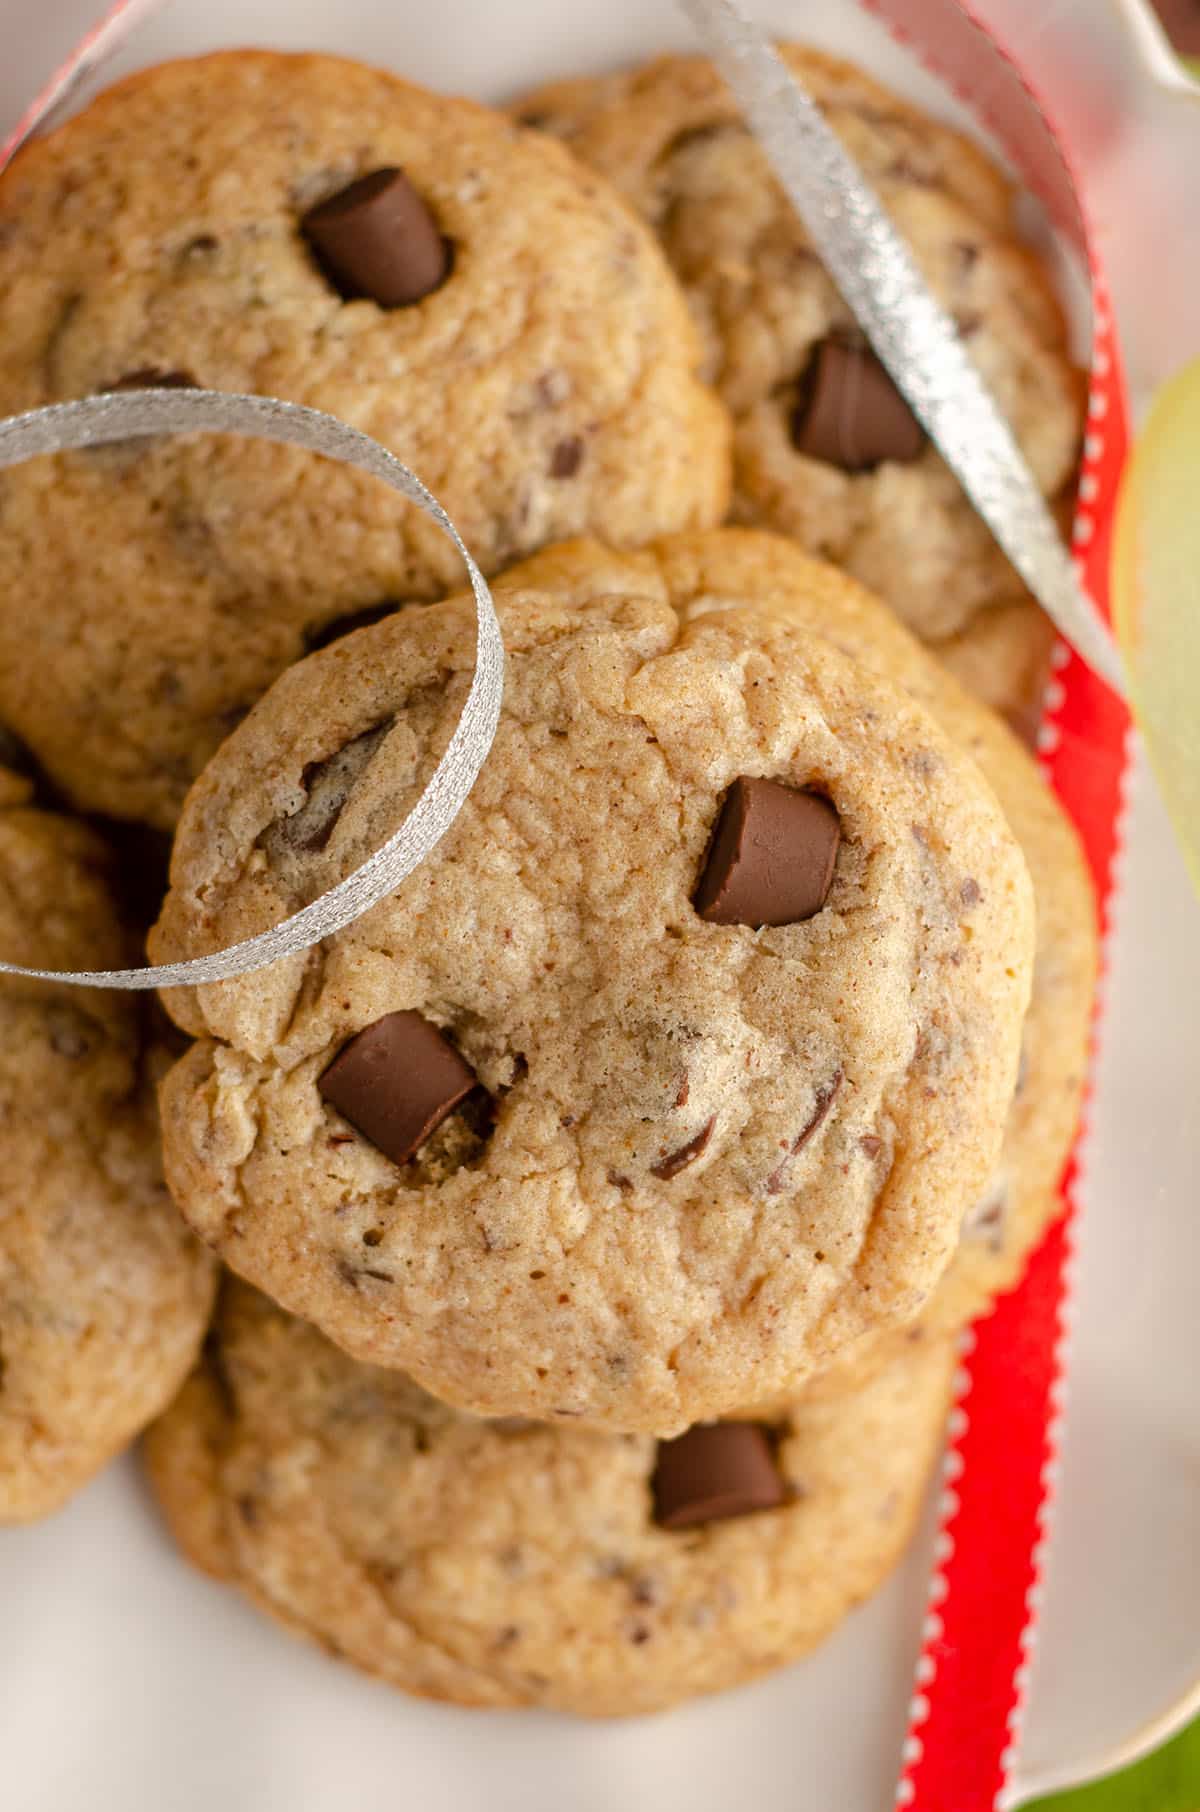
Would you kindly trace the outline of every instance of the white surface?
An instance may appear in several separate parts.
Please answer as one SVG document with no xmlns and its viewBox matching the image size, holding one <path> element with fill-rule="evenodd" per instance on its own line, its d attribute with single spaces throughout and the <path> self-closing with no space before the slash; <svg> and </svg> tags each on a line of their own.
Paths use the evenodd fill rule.
<svg viewBox="0 0 1200 1812">
<path fill-rule="evenodd" d="M 1175 1706 L 1185 1716 L 1200 1679 L 1200 1425 L 1200 1322 L 1195 1307 L 1200 1264 L 1200 1111 L 1200 914 L 1147 767 L 1135 769 L 1123 892 L 1120 900 L 1092 1134 L 1087 1145 L 1087 1210 L 1080 1229 L 1074 1348 L 1069 1377 L 1060 1498 L 1019 1773 L 1021 1783 L 1048 1788 L 1078 1777 L 1082 1764 L 1118 1756 L 1141 1729 Z"/>
<path fill-rule="evenodd" d="M 648 1723 L 590 1728 L 530 1715 L 504 1717 L 410 1704 L 288 1641 L 229 1595 L 192 1576 L 166 1547 L 132 1467 L 126 1462 L 47 1526 L 0 1535 L 0 1804 L 25 1812 L 365 1812 L 411 1806 L 430 1812 L 544 1812 L 567 1805 L 575 1812 L 725 1812 L 742 1803 L 807 1812 L 884 1812 L 890 1807 L 924 1594 L 927 1548 L 812 1661 L 764 1685 Z M 1070 1418 L 1021 1781 L 1086 1774 L 1183 1694 L 1200 1669 L 1200 1568 L 1195 1533 L 1200 1484 L 1200 1433 L 1193 1400 L 1200 1336 L 1193 1305 L 1200 1239 L 1193 1178 L 1200 1174 L 1200 919 L 1151 790 L 1136 791 L 1082 1244 Z M 986 0 L 1059 112 L 1084 133 L 1094 205 L 1102 221 L 1138 377 L 1166 372 L 1200 346 L 1200 196 L 1191 205 L 1197 232 L 1163 241 L 1164 221 L 1179 227 L 1185 168 L 1200 185 L 1200 107 L 1182 93 L 1168 98 L 1132 51 L 1119 17 L 1131 0 Z M 436 9 L 366 0 L 176 0 L 120 58 L 126 66 L 171 52 L 253 40 L 369 53 L 431 83 L 497 96 L 544 75 L 604 65 L 689 38 L 667 0 L 438 0 Z M 57 0 L 32 16 L 28 0 L 0 0 L 0 120 L 11 119 L 97 11 L 96 0 Z M 764 16 L 858 57 L 920 101 L 955 111 L 848 0 L 764 1 Z"/>
</svg>

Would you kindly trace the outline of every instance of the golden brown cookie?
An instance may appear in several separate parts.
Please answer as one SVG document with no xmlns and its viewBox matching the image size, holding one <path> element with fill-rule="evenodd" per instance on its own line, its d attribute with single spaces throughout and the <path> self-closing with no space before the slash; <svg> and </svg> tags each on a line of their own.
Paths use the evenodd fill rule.
<svg viewBox="0 0 1200 1812">
<path fill-rule="evenodd" d="M 956 1257 L 921 1319 L 939 1333 L 961 1326 L 1017 1280 L 1025 1260 L 1059 1206 L 1058 1187 L 1075 1134 L 1086 1075 L 1098 961 L 1097 915 L 1091 880 L 1077 832 L 1032 760 L 997 716 L 965 691 L 874 598 L 814 564 L 782 539 L 755 532 L 728 532 L 671 539 L 652 553 L 685 620 L 735 592 L 752 592 L 760 606 L 832 638 L 847 654 L 877 667 L 912 693 L 956 745 L 971 754 L 994 791 L 1028 864 L 1036 905 L 1036 952 L 1018 1081 L 995 1174 L 967 1215 Z M 564 556 L 555 549 L 546 556 L 560 572 Z"/>
<path fill-rule="evenodd" d="M 690 303 L 707 348 L 705 368 L 735 420 L 735 515 L 743 522 L 783 531 L 873 587 L 924 640 L 938 642 L 971 630 L 994 610 L 1029 601 L 1023 585 L 874 360 L 725 86 L 704 58 L 667 57 L 617 75 L 555 83 L 520 102 L 518 116 L 561 140 L 618 187 L 656 230 Z M 914 109 L 850 65 L 792 44 L 782 50 L 887 206 L 1012 425 L 1043 494 L 1053 500 L 1073 481 L 1081 433 L 1084 386 L 1070 359 L 1063 316 L 1043 267 L 1016 235 L 1010 186 L 970 140 Z M 1006 711 L 1030 713 L 1044 634 L 1035 616 L 1009 617 L 1004 672 L 982 650 L 962 672 Z"/>
<path fill-rule="evenodd" d="M 681 1443 L 465 1416 L 433 1400 L 402 1375 L 356 1364 L 309 1327 L 242 1285 L 230 1282 L 202 1365 L 145 1442 L 149 1476 L 178 1543 L 198 1567 L 234 1585 L 289 1628 L 410 1693 L 477 1706 L 542 1706 L 589 1716 L 643 1713 L 747 1681 L 805 1654 L 882 1581 L 907 1544 L 944 1423 L 953 1358 L 948 1340 L 911 1341 L 890 1371 L 839 1397 L 798 1398 L 769 1425 L 696 1430 Z"/>
<path fill-rule="evenodd" d="M 166 1405 L 195 1360 L 212 1301 L 214 1266 L 175 1213 L 162 1178 L 154 1097 L 155 1061 L 139 1000 L 0 977 L 0 1524 L 28 1520 L 55 1510 Z M 28 807 L 29 784 L 0 769 L 0 957 L 29 967 L 114 966 L 132 957 L 113 906 L 107 855 L 90 830 Z"/>
<path fill-rule="evenodd" d="M 653 237 L 609 186 L 549 141 L 476 104 L 425 92 L 390 74 L 336 58 L 240 51 L 148 69 L 119 84 L 68 124 L 27 146 L 0 180 L 0 414 L 134 384 L 186 384 L 272 394 L 327 410 L 374 435 L 410 464 L 446 506 L 480 565 L 490 572 L 553 539 L 591 529 L 621 544 L 721 520 L 729 495 L 729 421 L 695 374 L 700 354 L 681 294 Z M 263 441 L 205 436 L 152 440 L 37 462 L 0 478 L 0 708 L 77 805 L 172 827 L 187 787 L 208 756 L 276 675 L 356 613 L 440 595 L 463 580 L 456 554 L 429 519 L 366 476 Z M 400 167 L 379 192 L 345 194 L 356 180 Z"/>
<path fill-rule="evenodd" d="M 1075 1134 L 1086 1074 L 1098 958 L 1096 907 L 1091 882 L 1077 832 L 1029 755 L 995 714 L 967 692 L 874 597 L 827 567 L 819 566 L 783 538 L 745 529 L 665 540 L 635 560 L 662 580 L 685 622 L 723 608 L 730 596 L 753 595 L 758 609 L 832 639 L 845 653 L 877 668 L 912 694 L 958 747 L 970 753 L 994 791 L 1027 862 L 1036 905 L 1036 942 L 1032 993 L 1023 1031 L 1021 1063 L 996 1171 L 968 1211 L 954 1261 L 921 1316 L 922 1324 L 945 1333 L 984 1311 L 996 1294 L 1011 1286 L 1059 1205 L 1058 1187 Z M 554 584 L 579 589 L 629 583 L 634 557 L 605 555 L 591 542 L 548 551 L 523 569 L 532 581 L 552 575 Z M 868 1346 L 873 1365 L 895 1349 L 890 1335 Z"/>
<path fill-rule="evenodd" d="M 243 980 L 170 998 L 171 1012 L 200 1040 L 169 1078 L 162 1098 L 168 1179 L 187 1220 L 236 1270 L 361 1359 L 406 1370 L 448 1402 L 482 1413 L 554 1416 L 661 1433 L 744 1406 L 749 1390 L 785 1391 L 871 1330 L 913 1318 L 952 1255 L 963 1215 L 991 1178 L 1013 1089 L 1035 937 L 1028 872 L 997 804 L 974 764 L 899 685 L 833 646 L 841 595 L 856 622 L 858 588 L 777 541 L 792 585 L 820 599 L 829 635 L 764 604 L 762 576 L 737 531 L 712 534 L 712 559 L 731 549 L 729 589 L 702 615 L 683 579 L 693 542 L 628 557 L 576 543 L 516 568 L 496 585 L 509 656 L 504 712 L 494 750 L 462 815 L 431 857 L 390 900 L 316 952 Z M 216 757 L 188 800 L 154 953 L 167 960 L 236 941 L 312 898 L 374 851 L 413 803 L 458 714 L 475 643 L 470 601 L 459 598 L 358 632 L 289 671 Z"/>
</svg>

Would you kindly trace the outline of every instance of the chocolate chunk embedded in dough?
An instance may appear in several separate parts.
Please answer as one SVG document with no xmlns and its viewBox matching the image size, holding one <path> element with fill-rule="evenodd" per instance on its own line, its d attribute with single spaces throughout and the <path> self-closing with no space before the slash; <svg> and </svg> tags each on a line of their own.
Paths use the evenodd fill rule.
<svg viewBox="0 0 1200 1812">
<path fill-rule="evenodd" d="M 791 422 L 792 442 L 799 452 L 852 473 L 867 471 L 887 461 L 907 463 L 917 459 L 926 441 L 923 430 L 882 364 L 869 349 L 832 337 L 818 344 L 804 379 Z"/>
<path fill-rule="evenodd" d="M 778 1507 L 785 1501 L 785 1486 L 777 1468 L 770 1439 L 761 1425 L 745 1421 L 698 1424 L 676 1439 L 660 1442 L 652 1482 L 655 1504 L 655 1520 L 665 1529 L 676 1530 Z"/>
<path fill-rule="evenodd" d="M 839 814 L 824 796 L 769 780 L 743 777 L 734 781 L 724 797 L 694 900 L 698 915 L 711 923 L 777 926 L 807 920 L 822 909 L 830 891 L 840 839 Z"/>
<path fill-rule="evenodd" d="M 400 1011 L 385 1016 L 354 1037 L 319 1078 L 319 1092 L 360 1134 L 397 1165 L 405 1163 L 476 1086 L 476 1076 L 458 1052 L 435 1026 L 414 1011 Z"/>
<path fill-rule="evenodd" d="M 302 219 L 303 231 L 326 274 L 346 299 L 368 298 L 388 309 L 422 301 L 445 281 L 450 261 L 448 248 L 432 212 L 401 170 L 388 166 L 365 175 L 310 210 Z"/>
</svg>

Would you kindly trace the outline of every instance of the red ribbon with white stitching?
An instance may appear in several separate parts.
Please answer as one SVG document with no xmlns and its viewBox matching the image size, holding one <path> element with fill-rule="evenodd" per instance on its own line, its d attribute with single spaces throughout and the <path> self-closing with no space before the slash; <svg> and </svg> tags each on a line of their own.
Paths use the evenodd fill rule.
<svg viewBox="0 0 1200 1812">
<path fill-rule="evenodd" d="M 1050 1515 L 1057 1450 L 1074 1219 L 1078 1211 L 1079 1162 L 1073 1157 L 1063 1183 L 1063 1213 L 1038 1249 L 1022 1284 L 977 1325 L 966 1341 L 945 1469 L 935 1567 L 896 1801 L 920 1812 L 991 1812 L 1007 1786 L 1015 1763 Z M 1068 151 L 1027 77 L 959 0 L 865 0 L 901 41 L 962 98 L 1002 147 L 1089 273 L 1094 328 L 1088 422 L 1072 548 L 1085 589 L 1108 617 L 1111 537 L 1118 484 L 1129 446 L 1128 408 L 1121 359 L 1104 272 Z M 1091 865 L 1105 933 L 1110 929 L 1116 853 L 1128 755 L 1129 716 L 1124 706 L 1065 645 L 1059 645 L 1038 741 L 1046 776 L 1078 826 Z"/>
</svg>

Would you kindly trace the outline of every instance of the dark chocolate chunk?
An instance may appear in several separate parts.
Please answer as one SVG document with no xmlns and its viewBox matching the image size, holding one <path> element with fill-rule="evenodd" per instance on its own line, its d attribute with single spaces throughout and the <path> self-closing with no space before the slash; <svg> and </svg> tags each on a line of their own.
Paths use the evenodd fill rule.
<svg viewBox="0 0 1200 1812">
<path fill-rule="evenodd" d="M 1200 0 L 1150 0 L 1152 5 L 1175 50 L 1181 55 L 1200 59 Z"/>
<path fill-rule="evenodd" d="M 440 1031 L 415 1011 L 399 1011 L 385 1016 L 361 1032 L 342 1050 L 319 1079 L 319 1092 L 361 1135 L 399 1166 L 407 1162 L 440 1124 L 476 1086 L 475 1074 Z"/>
<path fill-rule="evenodd" d="M 715 1122 L 715 1116 L 710 1118 L 694 1137 L 680 1148 L 665 1156 L 657 1163 L 651 1166 L 651 1174 L 662 1180 L 670 1180 L 691 1164 L 705 1149 L 711 1137 Z"/>
<path fill-rule="evenodd" d="M 785 1485 L 777 1469 L 769 1435 L 763 1427 L 750 1421 L 698 1424 L 674 1440 L 660 1442 L 652 1481 L 656 1522 L 665 1529 L 677 1530 L 779 1507 L 786 1499 Z"/>
<path fill-rule="evenodd" d="M 419 303 L 441 285 L 449 271 L 450 251 L 429 208 L 400 169 L 389 166 L 365 175 L 305 213 L 301 228 L 327 276 L 346 299 L 367 297 L 386 309 Z"/>
<path fill-rule="evenodd" d="M 724 796 L 694 900 L 698 915 L 711 923 L 755 926 L 792 924 L 810 918 L 822 909 L 830 891 L 840 839 L 839 817 L 831 803 L 821 795 L 765 779 L 741 777 L 733 782 Z"/>
<path fill-rule="evenodd" d="M 303 805 L 291 815 L 275 820 L 260 836 L 259 843 L 276 862 L 289 855 L 321 853 L 327 846 L 351 794 L 393 726 L 391 719 L 359 736 L 324 761 L 307 764 L 300 779 L 306 795 Z"/>
<path fill-rule="evenodd" d="M 867 471 L 886 461 L 909 463 L 919 456 L 925 443 L 924 431 L 881 363 L 869 349 L 834 336 L 822 341 L 814 351 L 792 417 L 791 432 L 796 451 L 853 473 Z"/>
<path fill-rule="evenodd" d="M 559 441 L 553 449 L 550 462 L 550 476 L 556 479 L 565 479 L 573 476 L 578 472 L 584 457 L 584 443 L 577 435 Z"/>
</svg>

